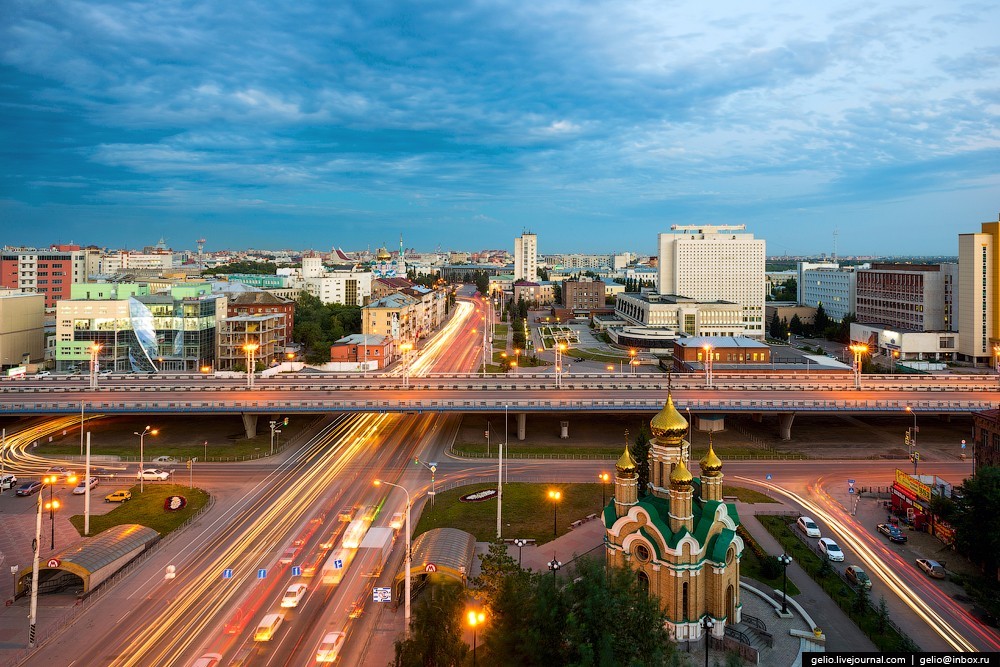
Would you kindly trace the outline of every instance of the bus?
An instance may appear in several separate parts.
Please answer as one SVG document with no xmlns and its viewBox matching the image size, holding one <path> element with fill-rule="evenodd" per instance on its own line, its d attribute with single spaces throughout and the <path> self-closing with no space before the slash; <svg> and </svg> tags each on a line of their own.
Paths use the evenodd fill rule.
<svg viewBox="0 0 1000 667">
<path fill-rule="evenodd" d="M 356 549 L 339 548 L 331 552 L 322 569 L 322 583 L 332 585 L 339 584 L 357 551 Z"/>
</svg>

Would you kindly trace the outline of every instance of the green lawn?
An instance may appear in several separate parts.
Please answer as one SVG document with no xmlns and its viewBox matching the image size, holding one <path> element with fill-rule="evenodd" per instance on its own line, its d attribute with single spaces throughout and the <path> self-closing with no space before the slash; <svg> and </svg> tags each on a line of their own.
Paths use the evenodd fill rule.
<svg viewBox="0 0 1000 667">
<path fill-rule="evenodd" d="M 723 488 L 723 496 L 735 496 L 739 501 L 752 504 L 757 503 L 773 503 L 778 502 L 766 494 L 744 487 L 725 485 L 724 483 Z"/>
<path fill-rule="evenodd" d="M 101 515 L 92 515 L 90 519 L 90 529 L 92 535 L 117 525 L 134 523 L 152 528 L 163 536 L 175 530 L 203 507 L 209 501 L 209 494 L 203 490 L 178 484 L 167 484 L 146 482 L 144 493 L 140 493 L 138 485 L 131 487 L 132 499 L 122 504 L 107 514 Z M 174 495 L 182 496 L 188 500 L 184 509 L 172 512 L 164 509 L 164 499 Z M 70 520 L 82 536 L 84 523 L 83 515 L 70 516 Z M 102 500 L 104 496 L 121 487 L 109 485 L 102 488 L 93 500 Z"/>
<path fill-rule="evenodd" d="M 546 497 L 549 490 L 559 490 L 562 495 L 557 507 L 557 526 L 559 535 L 569 532 L 569 523 L 601 511 L 602 484 L 544 484 L 510 483 L 504 485 L 503 510 L 503 532 L 506 537 L 533 538 L 542 543 L 553 540 L 553 502 Z M 462 496 L 484 489 L 495 488 L 495 484 L 474 484 L 438 493 L 434 506 L 427 503 L 417 524 L 415 534 L 420 534 L 437 527 L 456 527 L 475 535 L 478 541 L 489 541 L 496 538 L 497 501 L 493 499 L 481 502 L 466 503 L 457 500 Z M 610 484 L 607 489 L 609 500 L 611 489 Z"/>
<path fill-rule="evenodd" d="M 508 332 L 508 324 L 494 324 L 493 334 L 494 336 L 494 342 L 496 343 L 498 339 L 506 339 Z"/>
</svg>

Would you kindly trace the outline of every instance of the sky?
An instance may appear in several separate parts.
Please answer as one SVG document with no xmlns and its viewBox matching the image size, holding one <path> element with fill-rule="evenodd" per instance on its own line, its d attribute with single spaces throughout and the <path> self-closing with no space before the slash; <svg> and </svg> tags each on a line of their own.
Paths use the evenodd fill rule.
<svg viewBox="0 0 1000 667">
<path fill-rule="evenodd" d="M 739 224 L 766 242 L 768 255 L 832 253 L 885 255 L 957 254 L 957 237 L 997 218 L 1000 204 L 1000 2 L 827 2 L 490 0 L 362 2 L 6 0 L 0 21 L 0 245 L 94 244 L 116 248 L 149 246 L 162 237 L 175 249 L 191 248 L 203 237 L 207 248 L 374 248 L 380 245 L 449 250 L 510 249 L 523 229 L 537 233 L 539 252 L 655 252 L 656 235 L 678 225 Z"/>
</svg>

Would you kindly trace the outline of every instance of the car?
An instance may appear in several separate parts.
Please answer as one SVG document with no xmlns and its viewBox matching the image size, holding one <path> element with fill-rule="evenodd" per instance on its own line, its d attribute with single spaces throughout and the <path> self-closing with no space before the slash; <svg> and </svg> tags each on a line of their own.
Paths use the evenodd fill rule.
<svg viewBox="0 0 1000 667">
<path fill-rule="evenodd" d="M 151 460 L 152 463 L 176 463 L 176 458 L 169 456 L 159 456 Z"/>
<path fill-rule="evenodd" d="M 279 559 L 279 563 L 284 564 L 291 564 L 299 553 L 300 548 L 295 546 L 291 546 L 286 548 Z"/>
<path fill-rule="evenodd" d="M 11 474 L 5 474 L 0 477 L 0 491 L 13 488 L 17 484 L 17 479 L 15 475 Z"/>
<path fill-rule="evenodd" d="M 852 565 L 845 568 L 845 578 L 854 586 L 870 590 L 872 586 L 871 580 L 868 576 L 859 566 Z"/>
<path fill-rule="evenodd" d="M 116 502 L 123 503 L 131 500 L 132 495 L 130 490 L 121 489 L 113 492 L 105 497 L 105 502 Z"/>
<path fill-rule="evenodd" d="M 75 495 L 84 495 L 88 488 L 92 489 L 99 485 L 99 478 L 92 476 L 89 480 L 89 486 L 85 480 L 80 480 L 76 487 L 71 491 Z"/>
<path fill-rule="evenodd" d="M 192 663 L 191 667 L 218 667 L 222 660 L 222 655 L 218 653 L 207 653 L 204 654 Z"/>
<path fill-rule="evenodd" d="M 885 523 L 877 524 L 877 531 L 888 537 L 891 542 L 900 543 L 906 543 L 908 539 L 905 533 L 895 525 Z"/>
<path fill-rule="evenodd" d="M 73 473 L 65 468 L 60 466 L 52 466 L 45 472 L 43 476 L 47 477 L 52 476 L 63 478 L 71 477 Z"/>
<path fill-rule="evenodd" d="M 819 550 L 821 554 L 826 556 L 831 561 L 843 561 L 845 557 L 844 553 L 836 543 L 831 538 L 820 538 L 819 543 Z"/>
<path fill-rule="evenodd" d="M 915 562 L 918 568 L 932 578 L 942 579 L 946 577 L 946 572 L 944 566 L 934 560 L 918 558 Z"/>
<path fill-rule="evenodd" d="M 819 527 L 810 517 L 804 516 L 800 516 L 796 522 L 796 526 L 808 537 L 814 537 L 819 538 L 821 535 Z"/>
<path fill-rule="evenodd" d="M 18 496 L 29 496 L 40 491 L 42 487 L 42 482 L 38 481 L 29 481 L 21 484 L 17 489 L 15 493 Z"/>
<path fill-rule="evenodd" d="M 299 603 L 307 591 L 307 585 L 300 583 L 296 583 L 288 587 L 280 603 L 281 608 L 292 608 L 297 607 Z"/>
<path fill-rule="evenodd" d="M 137 473 L 136 478 L 138 480 L 151 481 L 164 481 L 168 479 L 170 475 L 170 472 L 155 468 L 148 468 Z"/>
<path fill-rule="evenodd" d="M 49 371 L 41 371 L 35 374 L 36 377 L 46 377 L 51 376 L 51 372 Z"/>
<path fill-rule="evenodd" d="M 111 370 L 104 370 L 106 371 L 102 371 L 97 374 L 101 377 L 109 377 L 113 375 L 113 371 Z"/>
<path fill-rule="evenodd" d="M 316 662 L 324 663 L 337 661 L 338 655 L 342 647 L 346 637 L 346 633 L 342 632 L 328 632 L 324 637 L 316 652 L 315 658 Z"/>
</svg>

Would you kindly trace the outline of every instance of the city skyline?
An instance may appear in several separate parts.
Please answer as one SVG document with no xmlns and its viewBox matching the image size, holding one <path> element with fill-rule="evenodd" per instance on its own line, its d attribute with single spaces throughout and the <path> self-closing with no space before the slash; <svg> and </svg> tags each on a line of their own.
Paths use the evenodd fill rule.
<svg viewBox="0 0 1000 667">
<path fill-rule="evenodd" d="M 204 236 L 207 250 L 238 246 L 360 249 L 403 236 L 409 248 L 509 248 L 523 228 L 538 233 L 540 253 L 655 252 L 656 236 L 674 224 L 741 224 L 768 243 L 768 256 L 829 254 L 848 255 L 957 255 L 957 232 L 996 219 L 1000 198 L 995 91 L 988 75 L 1000 61 L 994 39 L 998 4 L 892 10 L 849 2 L 790 10 L 776 4 L 752 13 L 733 2 L 698 8 L 691 3 L 566 6 L 555 3 L 368 7 L 299 3 L 294 9 L 249 5 L 236 12 L 217 2 L 190 9 L 154 3 L 139 7 L 61 2 L 17 5 L 0 20 L 5 101 L 1 104 L 4 244 L 44 246 L 57 241 L 139 248 L 162 236 L 175 248 L 188 248 Z"/>
</svg>

